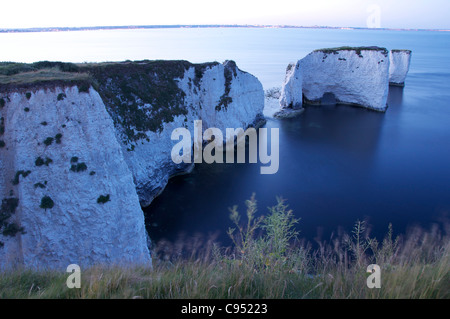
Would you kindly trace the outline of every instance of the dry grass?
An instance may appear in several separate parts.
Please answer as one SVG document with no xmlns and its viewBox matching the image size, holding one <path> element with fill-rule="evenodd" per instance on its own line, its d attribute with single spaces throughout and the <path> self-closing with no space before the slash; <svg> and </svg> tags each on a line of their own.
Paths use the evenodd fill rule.
<svg viewBox="0 0 450 319">
<path fill-rule="evenodd" d="M 366 236 L 363 222 L 357 222 L 351 234 L 341 236 L 329 244 L 321 243 L 317 249 L 296 239 L 296 234 L 292 227 L 295 221 L 283 201 L 273 208 L 269 216 L 261 220 L 254 218 L 256 203 L 253 199 L 248 202 L 247 217 L 251 217 L 245 225 L 239 224 L 233 233 L 235 246 L 227 248 L 217 246 L 213 239 L 205 241 L 200 238 L 182 239 L 175 243 L 161 242 L 153 248 L 153 269 L 141 267 L 95 266 L 81 270 L 81 288 L 68 289 L 66 285 L 68 273 L 62 272 L 17 270 L 0 274 L 0 298 L 150 298 L 155 299 L 182 298 L 268 298 L 272 299 L 287 298 L 349 298 L 353 299 L 366 298 L 419 298 L 450 299 L 450 254 L 449 227 L 434 227 L 428 230 L 417 228 L 402 237 L 394 238 L 390 227 L 382 243 Z M 367 277 L 366 268 L 371 262 L 381 266 L 381 288 L 369 289 L 366 284 Z M 261 236 L 254 236 L 258 228 L 265 230 Z M 286 244 L 286 238 L 292 239 Z"/>
<path fill-rule="evenodd" d="M 36 71 L 24 72 L 11 75 L 0 75 L 0 85 L 15 87 L 31 87 L 44 84 L 65 83 L 70 83 L 74 84 L 91 81 L 89 74 L 85 73 L 69 72 L 64 72 L 56 68 L 50 68 L 48 69 L 41 69 Z"/>
</svg>

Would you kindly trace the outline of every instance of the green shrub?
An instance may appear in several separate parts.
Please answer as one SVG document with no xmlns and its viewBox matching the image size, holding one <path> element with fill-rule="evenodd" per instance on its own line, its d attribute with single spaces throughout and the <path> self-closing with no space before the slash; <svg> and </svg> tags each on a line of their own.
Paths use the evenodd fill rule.
<svg viewBox="0 0 450 319">
<path fill-rule="evenodd" d="M 109 194 L 107 195 L 100 195 L 97 199 L 97 203 L 102 204 L 106 203 L 106 202 L 110 201 L 110 196 Z"/>
<path fill-rule="evenodd" d="M 35 69 L 30 65 L 25 63 L 5 62 L 0 62 L 0 74 L 3 75 L 9 76 L 21 73 L 26 72 L 34 71 Z"/>
<path fill-rule="evenodd" d="M 20 180 L 20 176 L 23 176 L 25 179 L 31 172 L 30 170 L 24 171 L 25 170 L 20 170 L 18 171 L 17 171 L 13 180 L 12 179 L 12 184 L 14 185 L 18 185 Z"/>
<path fill-rule="evenodd" d="M 40 157 L 38 157 L 35 161 L 35 165 L 38 166 L 44 166 L 42 165 L 50 166 L 48 165 L 54 161 L 50 158 L 46 157 L 46 159 L 45 160 Z"/>
<path fill-rule="evenodd" d="M 89 93 L 89 91 L 90 85 L 87 83 L 82 83 L 78 85 L 79 94 L 80 93 Z"/>
<path fill-rule="evenodd" d="M 88 174 L 91 176 L 95 175 L 97 173 L 94 171 L 92 171 Z"/>
<path fill-rule="evenodd" d="M 39 207 L 46 210 L 46 209 L 50 209 L 54 207 L 54 201 L 48 196 L 44 196 L 43 198 L 42 196 L 41 202 Z"/>
<path fill-rule="evenodd" d="M 49 124 L 45 121 L 41 122 L 40 124 L 44 126 L 45 126 Z"/>
<path fill-rule="evenodd" d="M 61 139 L 63 135 L 60 133 L 59 133 L 55 135 L 55 141 L 57 144 L 61 144 Z"/>
<path fill-rule="evenodd" d="M 29 92 L 28 91 L 25 95 L 28 101 L 30 99 L 32 94 Z"/>
<path fill-rule="evenodd" d="M 19 202 L 18 198 L 9 197 L 11 198 L 6 198 L 2 200 L 0 210 L 0 233 L 4 236 L 8 236 L 12 237 L 19 233 L 25 233 L 23 227 L 19 227 L 15 222 L 9 222 L 10 217 L 14 214 Z M 0 248 L 5 244 L 0 241 Z"/>
<path fill-rule="evenodd" d="M 38 61 L 40 62 L 35 62 L 31 64 L 31 66 L 37 69 L 47 69 L 56 68 L 63 72 L 79 72 L 79 68 L 76 64 L 67 62 L 62 62 L 42 61 Z"/>
<path fill-rule="evenodd" d="M 59 93 L 57 97 L 57 101 L 61 101 L 65 99 L 63 98 L 66 98 L 66 94 L 64 93 Z"/>
<path fill-rule="evenodd" d="M 52 137 L 47 137 L 44 141 L 43 143 L 47 146 L 51 145 L 53 142 L 54 138 Z"/>
<path fill-rule="evenodd" d="M 82 172 L 86 170 L 87 170 L 87 165 L 83 162 L 81 163 L 79 163 L 71 165 L 71 166 L 70 170 L 74 172 Z"/>
<path fill-rule="evenodd" d="M 44 165 L 45 162 L 44 161 L 41 157 L 39 157 L 35 160 L 35 164 L 36 166 L 40 166 Z"/>
<path fill-rule="evenodd" d="M 232 240 L 236 248 L 236 252 L 241 259 L 244 266 L 259 270 L 278 272 L 289 270 L 292 266 L 288 260 L 288 256 L 292 255 L 291 246 L 292 242 L 296 240 L 299 233 L 295 227 L 299 220 L 294 217 L 292 211 L 287 209 L 288 207 L 283 199 L 277 197 L 277 205 L 269 208 L 270 214 L 266 216 L 255 217 L 257 207 L 254 195 L 246 202 L 247 210 L 247 221 L 246 225 L 240 225 L 240 216 L 235 205 L 231 210 L 230 218 L 236 227 L 228 229 L 228 234 Z M 257 238 L 256 233 L 263 231 L 262 235 Z M 239 230 L 235 234 L 235 228 Z"/>
<path fill-rule="evenodd" d="M 0 108 L 3 108 L 4 107 L 6 103 L 4 99 L 5 98 L 0 98 Z"/>
<path fill-rule="evenodd" d="M 72 163 L 77 163 L 79 159 L 77 156 L 73 156 L 70 161 Z"/>
<path fill-rule="evenodd" d="M 4 148 L 6 144 L 5 143 L 3 140 L 0 140 L 0 148 Z"/>
<path fill-rule="evenodd" d="M 25 107 L 24 110 L 25 112 L 29 112 L 30 110 L 30 108 L 29 107 Z"/>
</svg>

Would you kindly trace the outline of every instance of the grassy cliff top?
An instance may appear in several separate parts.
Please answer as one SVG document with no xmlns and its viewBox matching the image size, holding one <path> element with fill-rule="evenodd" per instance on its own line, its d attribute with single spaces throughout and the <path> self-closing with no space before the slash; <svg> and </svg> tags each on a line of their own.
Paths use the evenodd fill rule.
<svg viewBox="0 0 450 319">
<path fill-rule="evenodd" d="M 54 86 L 63 84 L 78 85 L 90 85 L 92 80 L 89 74 L 80 72 L 78 66 L 72 63 L 54 62 L 43 61 L 43 62 L 28 63 L 4 62 L 0 62 L 0 89 L 5 90 L 25 88 L 35 88 L 43 86 Z"/>
<path fill-rule="evenodd" d="M 407 49 L 392 49 L 391 52 L 402 52 L 409 53 L 409 55 L 412 51 Z"/>
<path fill-rule="evenodd" d="M 341 51 L 355 51 L 360 57 L 361 55 L 361 51 L 378 51 L 382 52 L 386 57 L 389 51 L 385 48 L 376 46 L 362 46 L 356 47 L 344 46 L 340 46 L 342 47 L 328 48 L 324 48 L 315 50 L 312 52 L 322 52 L 326 54 L 338 54 L 340 50 Z"/>
<path fill-rule="evenodd" d="M 178 87 L 178 79 L 183 78 L 187 69 L 194 68 L 194 74 L 189 79 L 189 85 L 196 93 L 200 88 L 200 83 L 206 70 L 220 64 L 216 62 L 195 64 L 182 60 L 144 60 L 140 61 L 109 62 L 99 63 L 84 63 L 78 64 L 72 63 L 43 61 L 28 64 L 24 63 L 4 62 L 0 63 L 0 93 L 7 94 L 19 90 L 33 91 L 38 89 L 71 86 L 77 85 L 80 92 L 88 92 L 91 86 L 99 93 L 105 105 L 115 124 L 119 126 L 123 134 L 123 142 L 133 147 L 138 140 L 147 139 L 147 132 L 157 132 L 162 130 L 164 123 L 172 122 L 176 116 L 186 115 L 189 106 L 185 102 L 186 93 Z M 225 63 L 227 70 L 236 72 L 236 67 L 233 61 L 229 61 Z"/>
<path fill-rule="evenodd" d="M 0 90 L 6 90 L 26 88 L 29 89 L 35 89 L 43 87 L 52 87 L 60 85 L 66 85 L 91 86 L 98 87 L 98 82 L 106 77 L 110 77 L 143 72 L 153 72 L 159 74 L 164 74 L 174 77 L 183 77 L 184 71 L 191 67 L 195 67 L 196 72 L 200 78 L 205 68 L 218 64 L 218 62 L 195 64 L 183 60 L 173 61 L 154 60 L 156 61 L 145 60 L 141 61 L 106 62 L 100 63 L 74 63 L 43 61 L 31 63 L 0 62 Z"/>
</svg>

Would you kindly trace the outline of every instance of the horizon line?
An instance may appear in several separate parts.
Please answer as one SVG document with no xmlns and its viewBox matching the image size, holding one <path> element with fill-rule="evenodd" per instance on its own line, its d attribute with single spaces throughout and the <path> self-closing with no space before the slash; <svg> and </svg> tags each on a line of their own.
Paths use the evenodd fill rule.
<svg viewBox="0 0 450 319">
<path fill-rule="evenodd" d="M 174 28 L 254 28 L 298 28 L 319 29 L 323 29 L 372 30 L 412 31 L 425 31 L 446 32 L 450 32 L 450 29 L 430 28 L 375 28 L 363 27 L 341 26 L 320 26 L 316 25 L 312 26 L 292 25 L 277 25 L 255 24 L 174 24 L 170 25 L 127 25 L 105 26 L 91 26 L 69 27 L 39 27 L 17 28 L 0 28 L 0 33 L 40 32 L 55 32 L 78 31 L 107 30 L 128 29 L 151 29 Z"/>
</svg>

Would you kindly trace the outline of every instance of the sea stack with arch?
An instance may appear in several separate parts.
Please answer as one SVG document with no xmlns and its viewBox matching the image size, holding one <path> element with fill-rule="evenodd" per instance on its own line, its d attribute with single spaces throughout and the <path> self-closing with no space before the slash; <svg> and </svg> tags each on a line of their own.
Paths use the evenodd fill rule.
<svg viewBox="0 0 450 319">
<path fill-rule="evenodd" d="M 390 77 L 390 62 L 388 49 L 375 46 L 369 47 L 344 47 L 320 49 L 314 51 L 288 67 L 285 81 L 282 87 L 280 99 L 280 111 L 275 116 L 283 115 L 292 110 L 297 109 L 304 104 L 311 104 L 316 105 L 333 103 L 353 105 L 381 112 L 386 111 Z"/>
</svg>

